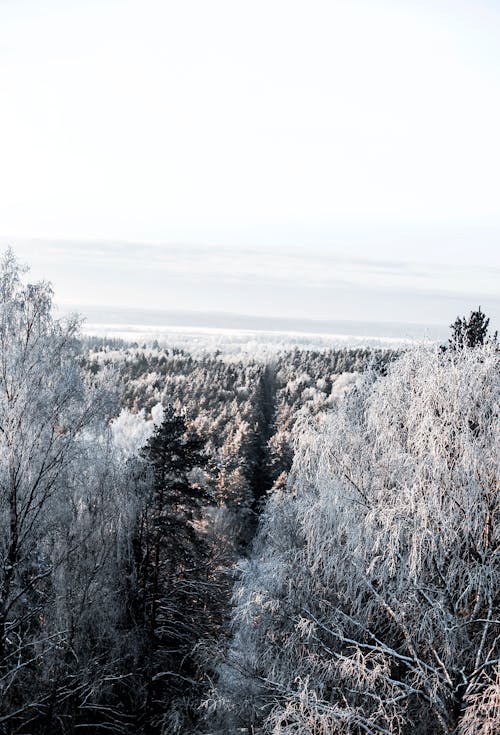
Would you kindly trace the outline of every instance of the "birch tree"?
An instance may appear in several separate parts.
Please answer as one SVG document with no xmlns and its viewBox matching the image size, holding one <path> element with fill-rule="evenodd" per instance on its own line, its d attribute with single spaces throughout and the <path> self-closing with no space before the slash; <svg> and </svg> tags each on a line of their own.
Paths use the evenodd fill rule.
<svg viewBox="0 0 500 735">
<path fill-rule="evenodd" d="M 112 404 L 110 392 L 102 385 L 91 384 L 81 375 L 77 320 L 59 321 L 52 316 L 52 289 L 48 283 L 24 283 L 22 269 L 9 249 L 0 264 L 0 731 L 12 732 L 23 722 L 31 722 L 30 729 L 39 732 L 67 732 L 63 714 L 83 702 L 96 703 L 96 661 L 93 639 L 101 637 L 101 648 L 108 632 L 117 627 L 119 605 L 113 597 L 118 585 L 111 583 L 116 572 L 120 519 L 126 511 L 126 504 L 120 512 L 105 425 Z"/>
<path fill-rule="evenodd" d="M 221 670 L 218 700 L 228 732 L 242 725 L 273 735 L 396 734 L 494 733 L 500 730 L 498 666 L 500 661 L 498 446 L 499 353 L 492 344 L 445 354 L 432 351 L 409 351 L 388 367 L 386 376 L 366 375 L 329 416 L 302 431 L 287 491 L 273 495 L 264 514 L 253 557 L 244 565 L 235 593 L 234 637 Z"/>
</svg>

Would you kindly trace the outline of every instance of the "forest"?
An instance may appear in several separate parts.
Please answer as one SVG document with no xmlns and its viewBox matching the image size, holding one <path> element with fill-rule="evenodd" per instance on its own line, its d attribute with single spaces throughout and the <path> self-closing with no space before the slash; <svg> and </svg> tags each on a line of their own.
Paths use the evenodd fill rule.
<svg viewBox="0 0 500 735">
<path fill-rule="evenodd" d="M 80 317 L 57 319 L 50 283 L 33 283 L 10 249 L 0 262 L 0 734 L 5 735 L 105 735 L 410 735 L 496 735 L 500 730 L 500 552 L 498 480 L 500 348 L 481 309 L 455 321 L 447 345 L 417 346 L 398 351 L 366 349 L 287 350 L 265 360 L 196 353 L 155 343 L 142 345 L 82 336 Z"/>
</svg>

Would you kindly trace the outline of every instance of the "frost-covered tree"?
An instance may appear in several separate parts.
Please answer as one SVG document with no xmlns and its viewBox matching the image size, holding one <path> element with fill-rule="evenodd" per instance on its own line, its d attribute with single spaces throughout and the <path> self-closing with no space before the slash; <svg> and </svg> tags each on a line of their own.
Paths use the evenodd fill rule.
<svg viewBox="0 0 500 735">
<path fill-rule="evenodd" d="M 500 598 L 498 464 L 499 354 L 492 345 L 452 352 L 410 351 L 388 366 L 385 377 L 367 373 L 327 417 L 303 428 L 286 492 L 275 492 L 266 507 L 252 557 L 245 563 L 235 592 L 234 635 L 221 670 L 217 700 L 228 733 L 244 725 L 256 733 L 279 735 L 373 735 L 494 733 L 500 731 L 498 666 L 500 661 Z"/>
<path fill-rule="evenodd" d="M 22 269 L 9 249 L 0 263 L 0 732 L 68 732 L 75 718 L 109 726 L 109 716 L 100 698 L 122 671 L 114 659 L 122 656 L 118 631 L 121 613 L 119 561 L 126 539 L 127 500 L 119 494 L 123 479 L 113 461 L 105 423 L 113 404 L 103 376 L 87 381 L 81 371 L 77 320 L 59 321 L 52 316 L 52 292 L 48 283 L 25 284 Z"/>
<path fill-rule="evenodd" d="M 156 427 L 162 422 L 163 414 L 163 408 L 161 404 L 156 404 L 151 411 L 151 420 L 146 420 L 144 408 L 137 413 L 134 413 L 124 408 L 117 417 L 112 420 L 110 424 L 113 438 L 113 442 L 122 455 L 124 459 L 135 456 L 151 437 L 154 432 Z"/>
</svg>

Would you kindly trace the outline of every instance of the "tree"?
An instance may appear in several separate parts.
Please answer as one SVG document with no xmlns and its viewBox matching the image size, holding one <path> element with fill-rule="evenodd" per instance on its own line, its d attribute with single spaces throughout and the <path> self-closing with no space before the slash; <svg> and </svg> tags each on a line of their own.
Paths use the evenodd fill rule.
<svg viewBox="0 0 500 735">
<path fill-rule="evenodd" d="M 448 343 L 450 349 L 462 349 L 466 347 L 470 348 L 489 343 L 497 343 L 497 331 L 491 336 L 488 335 L 489 318 L 481 311 L 480 305 L 478 310 L 470 313 L 469 319 L 457 317 L 456 321 L 451 325 L 452 335 Z"/>
<path fill-rule="evenodd" d="M 189 690 L 196 686 L 193 661 L 190 655 L 208 623 L 210 590 L 207 565 L 208 549 L 204 536 L 200 513 L 203 506 L 210 498 L 205 479 L 199 475 L 207 461 L 202 440 L 190 431 L 184 419 L 170 405 L 165 408 L 162 422 L 141 452 L 144 462 L 141 482 L 145 500 L 138 521 L 134 543 L 137 584 L 134 614 L 144 631 L 144 651 L 143 656 L 145 699 L 143 703 L 143 720 L 151 728 L 159 727 L 166 710 L 172 716 L 175 697 L 189 699 Z"/>
<path fill-rule="evenodd" d="M 10 249 L 0 262 L 0 731 L 68 732 L 74 716 L 90 719 L 98 733 L 100 723 L 110 724 L 98 692 L 109 691 L 121 643 L 117 634 L 121 614 L 117 570 L 118 548 L 124 538 L 122 523 L 128 507 L 114 485 L 119 480 L 107 437 L 106 420 L 115 403 L 103 377 L 87 381 L 81 370 L 77 318 L 59 322 L 52 317 L 52 291 L 49 283 L 24 284 L 23 271 Z"/>
<path fill-rule="evenodd" d="M 251 559 L 245 564 L 235 592 L 234 637 L 220 670 L 219 689 L 213 704 L 219 706 L 228 732 L 245 725 L 260 734 L 364 735 L 435 735 L 498 732 L 500 724 L 498 677 L 500 629 L 499 507 L 498 480 L 499 354 L 491 344 L 444 354 L 431 351 L 408 351 L 387 367 L 387 376 L 365 375 L 332 413 L 302 430 L 287 490 L 270 496 Z"/>
</svg>

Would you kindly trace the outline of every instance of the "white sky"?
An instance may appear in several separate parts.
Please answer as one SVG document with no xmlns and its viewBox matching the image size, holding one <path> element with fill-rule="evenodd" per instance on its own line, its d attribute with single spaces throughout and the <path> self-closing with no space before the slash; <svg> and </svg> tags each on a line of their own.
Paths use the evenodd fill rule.
<svg viewBox="0 0 500 735">
<path fill-rule="evenodd" d="M 393 319 L 395 307 L 403 321 L 452 321 L 457 303 L 464 313 L 481 303 L 498 319 L 500 258 L 500 5 L 496 0 L 406 0 L 245 0 L 0 0 L 0 247 L 12 242 L 35 272 L 53 279 L 60 301 L 233 311 L 322 317 L 326 308 L 329 317 Z"/>
</svg>

